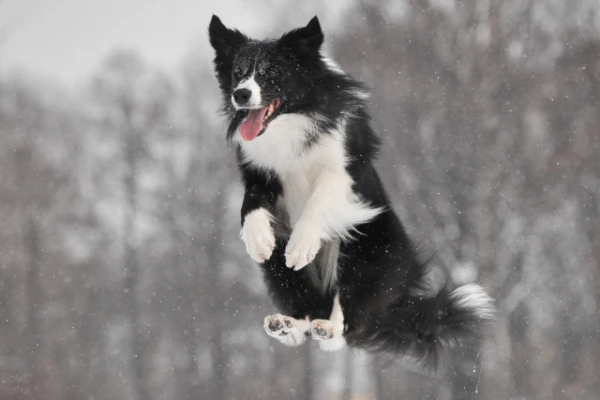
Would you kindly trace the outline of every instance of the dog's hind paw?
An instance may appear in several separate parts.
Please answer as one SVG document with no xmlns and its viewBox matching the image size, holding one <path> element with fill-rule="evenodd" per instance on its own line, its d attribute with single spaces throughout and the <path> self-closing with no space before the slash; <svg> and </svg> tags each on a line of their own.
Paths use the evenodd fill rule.
<svg viewBox="0 0 600 400">
<path fill-rule="evenodd" d="M 310 330 L 310 322 L 306 320 L 299 320 L 279 314 L 276 314 L 265 317 L 264 322 L 264 328 L 266 333 L 270 336 L 277 339 L 282 343 L 289 346 L 298 346 L 306 341 L 308 331 Z"/>
<path fill-rule="evenodd" d="M 346 346 L 346 342 L 343 336 L 343 324 L 338 323 L 328 320 L 317 319 L 311 322 L 311 335 L 313 339 L 319 341 L 320 349 L 327 351 L 336 351 Z"/>
</svg>

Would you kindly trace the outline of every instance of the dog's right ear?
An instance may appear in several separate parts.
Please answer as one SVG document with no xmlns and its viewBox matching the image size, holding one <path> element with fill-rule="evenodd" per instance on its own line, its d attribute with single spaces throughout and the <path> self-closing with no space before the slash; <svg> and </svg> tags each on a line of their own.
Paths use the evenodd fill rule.
<svg viewBox="0 0 600 400">
<path fill-rule="evenodd" d="M 214 48 L 218 55 L 230 56 L 238 48 L 248 40 L 247 37 L 237 30 L 228 29 L 221 21 L 219 17 L 213 14 L 209 27 L 209 39 L 212 46 Z"/>
</svg>

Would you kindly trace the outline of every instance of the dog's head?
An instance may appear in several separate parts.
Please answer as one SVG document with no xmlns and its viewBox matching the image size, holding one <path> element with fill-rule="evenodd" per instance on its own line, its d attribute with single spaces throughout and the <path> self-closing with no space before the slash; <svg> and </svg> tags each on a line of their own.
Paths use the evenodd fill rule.
<svg viewBox="0 0 600 400">
<path fill-rule="evenodd" d="M 319 21 L 316 16 L 304 27 L 290 31 L 277 40 L 253 40 L 236 30 L 227 28 L 217 16 L 213 16 L 209 28 L 210 42 L 216 53 L 214 61 L 216 74 L 224 97 L 224 109 L 230 121 L 228 136 L 234 135 L 238 129 L 243 139 L 250 141 L 264 133 L 271 122 L 280 116 L 292 113 L 309 114 L 323 108 L 323 101 L 317 99 L 323 89 L 319 83 L 324 75 L 333 73 L 331 64 L 321 56 L 320 51 L 324 38 Z"/>
</svg>

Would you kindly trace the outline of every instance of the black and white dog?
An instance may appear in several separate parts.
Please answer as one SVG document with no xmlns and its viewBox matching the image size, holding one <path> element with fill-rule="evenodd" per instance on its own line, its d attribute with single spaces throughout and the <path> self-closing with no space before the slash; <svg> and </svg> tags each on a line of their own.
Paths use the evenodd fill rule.
<svg viewBox="0 0 600 400">
<path fill-rule="evenodd" d="M 324 38 L 318 19 L 314 18 L 304 27 L 290 31 L 277 40 L 254 41 L 238 31 L 226 28 L 218 17 L 213 16 L 209 28 L 210 42 L 216 52 L 214 63 L 217 78 L 223 94 L 224 112 L 228 121 L 227 138 L 235 147 L 245 190 L 242 208 L 242 239 L 250 256 L 260 264 L 272 299 L 281 313 L 266 317 L 264 323 L 266 333 L 287 345 L 295 346 L 312 337 L 325 350 L 336 350 L 348 345 L 379 351 L 413 354 L 418 357 L 434 358 L 440 345 L 464 333 L 476 332 L 483 323 L 493 318 L 492 301 L 480 286 L 471 284 L 452 290 L 444 286 L 437 294 L 431 294 L 425 279 L 428 269 L 417 253 L 394 211 L 372 162 L 380 142 L 371 128 L 365 102 L 368 96 L 363 85 L 350 77 L 336 63 L 322 55 L 321 48 Z"/>
</svg>

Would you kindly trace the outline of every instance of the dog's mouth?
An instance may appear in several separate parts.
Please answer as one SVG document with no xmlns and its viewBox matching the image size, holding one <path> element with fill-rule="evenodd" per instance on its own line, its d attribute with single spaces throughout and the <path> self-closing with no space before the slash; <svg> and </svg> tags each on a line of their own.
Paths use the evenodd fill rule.
<svg viewBox="0 0 600 400">
<path fill-rule="evenodd" d="M 265 130 L 269 122 L 276 117 L 277 114 L 281 105 L 281 101 L 279 98 L 275 98 L 265 106 L 261 108 L 253 109 L 249 110 L 249 113 L 245 121 L 241 123 L 240 129 L 241 135 L 244 140 L 250 141 L 262 134 Z"/>
</svg>

